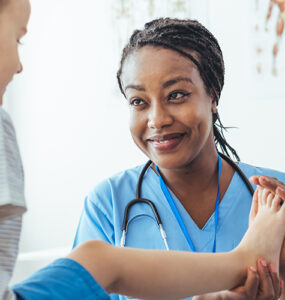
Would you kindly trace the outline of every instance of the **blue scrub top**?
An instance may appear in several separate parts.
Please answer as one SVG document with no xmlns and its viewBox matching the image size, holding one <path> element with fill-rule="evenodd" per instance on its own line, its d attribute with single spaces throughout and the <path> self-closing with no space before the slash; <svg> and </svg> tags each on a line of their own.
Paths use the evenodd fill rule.
<svg viewBox="0 0 285 300">
<path fill-rule="evenodd" d="M 97 185 L 85 199 L 84 209 L 80 220 L 74 242 L 74 246 L 78 245 L 85 241 L 93 239 L 101 240 L 119 246 L 122 233 L 122 225 L 125 207 L 135 196 L 137 182 L 143 166 L 138 166 L 115 175 Z M 216 244 L 216 252 L 223 252 L 230 251 L 238 245 L 248 227 L 248 219 L 252 198 L 249 191 L 236 171 L 220 204 Z M 169 246 L 171 250 L 191 251 L 190 247 L 186 240 L 168 203 L 160 187 L 158 176 L 150 167 L 145 174 L 142 186 L 142 197 L 151 200 L 156 206 L 161 218 L 166 233 Z M 130 247 L 148 249 L 165 249 L 159 230 L 151 209 L 147 204 L 139 203 L 132 207 L 129 214 L 128 228 L 125 246 Z M 199 252 L 212 252 L 214 237 L 214 215 L 212 215 L 202 229 L 198 227 L 172 192 L 173 199 L 196 249 Z M 239 166 L 248 178 L 254 175 L 263 175 L 277 177 L 280 181 L 285 182 L 285 174 L 277 171 L 252 166 L 239 162 Z M 112 295 L 112 299 L 128 299 L 122 296 Z"/>
</svg>

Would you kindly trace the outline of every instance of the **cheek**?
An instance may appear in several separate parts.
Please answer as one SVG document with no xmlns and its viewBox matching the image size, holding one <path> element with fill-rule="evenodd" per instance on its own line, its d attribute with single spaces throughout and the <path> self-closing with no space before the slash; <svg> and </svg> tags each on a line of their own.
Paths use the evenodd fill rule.
<svg viewBox="0 0 285 300">
<path fill-rule="evenodd" d="M 132 137 L 136 143 L 138 142 L 144 131 L 144 123 L 142 118 L 139 113 L 131 111 L 130 114 L 129 126 Z"/>
<path fill-rule="evenodd" d="M 181 112 L 181 116 L 184 121 L 192 127 L 198 127 L 202 125 L 203 124 L 208 123 L 211 119 L 212 118 L 211 116 L 212 114 L 210 109 L 208 106 L 204 106 L 198 105 L 193 107 L 193 105 L 190 109 L 186 109 Z"/>
</svg>

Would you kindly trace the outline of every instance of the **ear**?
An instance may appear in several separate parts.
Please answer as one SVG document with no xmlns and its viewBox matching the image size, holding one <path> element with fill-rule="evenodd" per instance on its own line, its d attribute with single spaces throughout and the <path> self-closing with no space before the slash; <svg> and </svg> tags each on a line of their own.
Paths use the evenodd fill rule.
<svg viewBox="0 0 285 300">
<path fill-rule="evenodd" d="M 214 113 L 212 114 L 217 113 L 217 104 L 216 100 L 213 99 L 212 101 L 211 112 Z"/>
</svg>

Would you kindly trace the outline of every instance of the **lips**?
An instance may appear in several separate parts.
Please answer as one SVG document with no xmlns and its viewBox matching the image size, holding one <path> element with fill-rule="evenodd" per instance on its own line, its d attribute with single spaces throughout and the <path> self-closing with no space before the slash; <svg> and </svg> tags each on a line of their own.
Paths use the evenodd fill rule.
<svg viewBox="0 0 285 300">
<path fill-rule="evenodd" d="M 174 133 L 165 135 L 158 136 L 154 136 L 146 140 L 157 150 L 164 151 L 168 151 L 172 150 L 178 146 L 183 139 L 185 135 L 185 133 Z"/>
</svg>

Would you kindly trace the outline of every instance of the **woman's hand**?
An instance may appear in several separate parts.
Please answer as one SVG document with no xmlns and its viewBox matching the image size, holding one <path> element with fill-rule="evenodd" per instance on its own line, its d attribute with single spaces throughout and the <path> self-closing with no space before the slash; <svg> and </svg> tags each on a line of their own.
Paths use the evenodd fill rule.
<svg viewBox="0 0 285 300">
<path fill-rule="evenodd" d="M 257 271 L 255 272 L 249 269 L 248 270 L 247 277 L 244 285 L 238 287 L 233 290 L 207 294 L 193 297 L 193 300 L 276 300 L 280 297 L 282 292 L 282 288 L 277 273 L 273 271 L 270 266 L 263 266 L 260 259 L 257 264 Z"/>
<path fill-rule="evenodd" d="M 252 184 L 261 186 L 261 187 L 269 189 L 272 192 L 278 194 L 280 198 L 284 201 L 285 201 L 285 184 L 274 177 L 262 176 L 253 176 L 249 179 Z"/>
</svg>

